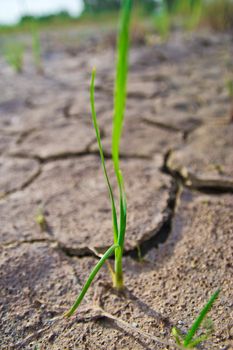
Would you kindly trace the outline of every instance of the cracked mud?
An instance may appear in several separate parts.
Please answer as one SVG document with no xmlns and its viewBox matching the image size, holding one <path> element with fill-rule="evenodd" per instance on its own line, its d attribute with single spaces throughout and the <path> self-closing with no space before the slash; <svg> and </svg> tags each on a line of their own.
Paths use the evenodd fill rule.
<svg viewBox="0 0 233 350">
<path fill-rule="evenodd" d="M 77 314 L 67 321 L 61 316 L 70 307 L 97 260 L 94 251 L 103 252 L 112 242 L 111 211 L 90 116 L 89 89 L 90 73 L 94 64 L 97 69 L 96 92 L 96 106 L 110 178 L 114 179 L 111 159 L 111 130 L 114 50 L 97 39 L 95 48 L 89 41 L 82 49 L 58 44 L 55 40 L 47 41 L 49 56 L 44 58 L 44 75 L 37 75 L 29 69 L 19 75 L 14 74 L 1 57 L 0 83 L 2 93 L 0 99 L 0 303 L 0 349 L 31 349 L 38 344 L 42 350 L 75 349 L 164 349 L 164 345 L 153 339 L 158 336 L 161 342 L 171 342 L 171 327 L 177 324 L 185 332 L 211 293 L 221 286 L 221 294 L 211 315 L 216 325 L 214 335 L 208 342 L 203 344 L 202 349 L 232 349 L 232 291 L 233 177 L 231 101 L 224 82 L 232 72 L 228 71 L 231 62 L 232 42 L 227 34 L 198 33 L 189 36 L 177 35 L 165 44 L 133 46 L 130 58 L 129 95 L 121 148 L 122 164 L 128 200 L 128 228 L 126 238 L 124 264 L 126 289 L 121 294 L 111 289 L 109 271 L 104 267 L 97 276 Z M 38 213 L 43 213 L 46 224 L 42 229 L 35 220 Z M 118 188 L 113 180 L 114 192 Z"/>
</svg>

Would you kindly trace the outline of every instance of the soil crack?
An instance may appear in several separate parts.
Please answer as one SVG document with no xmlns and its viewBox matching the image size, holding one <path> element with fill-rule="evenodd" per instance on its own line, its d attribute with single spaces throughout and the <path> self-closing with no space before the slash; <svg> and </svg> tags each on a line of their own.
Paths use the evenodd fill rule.
<svg viewBox="0 0 233 350">
<path fill-rule="evenodd" d="M 160 244 L 165 242 L 169 236 L 172 228 L 172 223 L 175 211 L 177 200 L 179 193 L 179 188 L 178 184 L 174 181 L 167 204 L 166 211 L 164 218 L 159 227 L 149 232 L 145 232 L 143 236 L 137 246 L 130 249 L 124 252 L 124 256 L 128 256 L 134 259 L 138 259 L 139 255 L 142 257 L 148 253 L 152 249 Z M 16 241 L 18 240 L 9 241 L 1 245 L 1 247 L 8 247 L 16 245 L 27 244 L 43 243 L 53 244 L 55 248 L 59 250 L 69 258 L 79 258 L 92 257 L 99 258 L 101 255 L 108 247 L 104 247 L 100 250 L 90 246 L 73 248 L 72 246 L 68 246 L 63 242 L 56 238 L 40 237 L 42 238 L 37 238 L 27 239 Z"/>
<path fill-rule="evenodd" d="M 185 130 L 185 129 L 180 127 L 176 127 L 173 125 L 168 124 L 157 120 L 153 120 L 149 117 L 143 117 L 142 119 L 144 123 L 150 126 L 164 130 L 169 132 L 181 134 L 182 135 L 182 139 L 185 143 L 187 141 L 189 136 L 198 128 L 200 127 L 200 125 L 192 128 L 192 129 Z"/>
<path fill-rule="evenodd" d="M 38 170 L 33 174 L 19 187 L 15 189 L 9 190 L 3 193 L 2 196 L 0 193 L 0 200 L 4 199 L 12 194 L 16 193 L 25 189 L 33 183 L 40 175 L 42 171 L 41 166 L 39 166 Z M 23 156 L 22 158 L 24 158 Z"/>
<path fill-rule="evenodd" d="M 134 259 L 138 259 L 139 255 L 142 257 L 146 255 L 149 251 L 160 244 L 165 242 L 169 236 L 172 228 L 172 223 L 176 207 L 177 200 L 180 192 L 180 186 L 174 181 L 169 198 L 168 199 L 166 210 L 166 215 L 164 215 L 164 219 L 161 223 L 160 226 L 153 230 L 148 232 L 145 232 L 141 240 L 137 245 L 137 246 L 124 252 L 124 256 L 128 256 Z M 101 248 L 101 252 L 94 247 L 90 247 L 76 248 L 70 247 L 58 241 L 58 248 L 62 250 L 65 255 L 69 257 L 86 257 L 90 256 L 94 257 L 99 258 L 104 251 L 108 249 L 108 247 Z"/>
<path fill-rule="evenodd" d="M 169 131 L 174 132 L 182 132 L 182 130 L 181 129 L 165 123 L 159 122 L 161 121 L 152 120 L 149 118 L 143 117 L 142 119 L 145 124 L 156 127 Z"/>
</svg>

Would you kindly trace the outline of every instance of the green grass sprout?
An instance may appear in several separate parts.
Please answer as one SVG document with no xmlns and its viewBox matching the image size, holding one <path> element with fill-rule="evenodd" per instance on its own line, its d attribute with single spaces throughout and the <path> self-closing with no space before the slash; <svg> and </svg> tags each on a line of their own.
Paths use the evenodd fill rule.
<svg viewBox="0 0 233 350">
<path fill-rule="evenodd" d="M 92 282 L 98 272 L 110 256 L 115 254 L 115 262 L 114 271 L 112 272 L 113 284 L 115 288 L 120 289 L 124 288 L 122 261 L 126 228 L 127 208 L 123 177 L 120 167 L 119 150 L 125 110 L 127 90 L 128 61 L 129 41 L 129 29 L 132 5 L 132 0 L 123 0 L 122 9 L 120 20 L 120 27 L 118 36 L 117 55 L 117 61 L 115 82 L 114 97 L 113 123 L 112 140 L 112 158 L 120 196 L 119 203 L 120 207 L 118 219 L 114 196 L 106 168 L 105 161 L 95 107 L 95 80 L 96 72 L 93 68 L 90 89 L 90 98 L 92 118 L 99 150 L 101 162 L 105 178 L 108 188 L 112 211 L 113 237 L 114 244 L 106 251 L 91 272 L 78 297 L 72 307 L 64 315 L 70 317 L 76 310 L 82 301 Z"/>
<path fill-rule="evenodd" d="M 42 232 L 46 231 L 47 227 L 48 227 L 47 222 L 45 217 L 44 212 L 42 208 L 39 208 L 37 213 L 35 217 L 35 220 L 38 225 L 39 225 Z"/>
<path fill-rule="evenodd" d="M 120 196 L 120 226 L 118 232 L 118 243 L 120 247 L 115 251 L 115 274 L 114 287 L 120 289 L 124 287 L 122 265 L 122 259 L 124 247 L 124 241 L 126 228 L 127 208 L 123 177 L 120 169 L 119 156 L 120 142 L 124 118 L 126 99 L 127 92 L 126 94 L 128 67 L 129 37 L 129 28 L 132 4 L 132 0 L 125 0 L 123 3 L 123 9 L 120 23 L 120 27 L 118 39 L 118 52 L 116 73 L 114 95 L 113 129 L 112 136 L 112 156 L 115 173 L 117 178 Z"/>
<path fill-rule="evenodd" d="M 196 1 L 192 2 L 191 3 L 190 17 L 189 22 L 186 23 L 187 29 L 192 30 L 193 30 L 199 26 L 202 16 L 203 12 L 203 1 L 201 0 L 194 0 Z"/>
<path fill-rule="evenodd" d="M 176 341 L 177 345 L 182 346 L 186 349 L 191 348 L 193 348 L 202 342 L 208 339 L 213 330 L 213 324 L 211 320 L 209 319 L 205 319 L 208 313 L 212 307 L 214 303 L 218 297 L 220 292 L 219 288 L 210 298 L 201 311 L 186 335 L 183 335 L 180 330 L 175 327 L 172 328 L 172 334 L 174 337 Z M 205 334 L 202 335 L 194 339 L 195 334 L 199 330 L 202 323 L 203 323 L 204 327 L 206 330 Z M 205 323 L 204 325 L 204 321 L 206 321 Z"/>
</svg>

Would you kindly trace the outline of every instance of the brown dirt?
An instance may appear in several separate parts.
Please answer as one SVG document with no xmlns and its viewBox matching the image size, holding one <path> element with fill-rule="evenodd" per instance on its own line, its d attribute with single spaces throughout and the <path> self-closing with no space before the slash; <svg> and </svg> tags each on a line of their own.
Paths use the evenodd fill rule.
<svg viewBox="0 0 233 350">
<path fill-rule="evenodd" d="M 200 34 L 187 35 L 175 34 L 168 43 L 133 47 L 130 55 L 129 96 L 121 148 L 123 172 L 125 176 L 129 212 L 124 265 L 126 289 L 120 294 L 111 288 L 109 273 L 106 266 L 101 270 L 76 315 L 67 320 L 61 316 L 71 305 L 97 260 L 92 248 L 102 251 L 112 242 L 110 205 L 91 124 L 88 89 L 91 69 L 95 64 L 97 68 L 96 106 L 106 155 L 110 156 L 111 121 L 114 57 L 114 49 L 89 44 L 70 53 L 65 43 L 50 42 L 43 60 L 45 75 L 36 75 L 29 64 L 22 75 L 17 75 L 0 59 L 0 84 L 2 93 L 0 97 L 0 187 L 0 316 L 0 349 L 33 349 L 37 345 L 40 350 L 87 349 L 135 350 L 148 349 L 175 349 L 170 328 L 175 325 L 186 331 L 208 298 L 220 286 L 221 294 L 210 315 L 215 323 L 214 335 L 199 348 L 208 350 L 232 349 L 232 260 L 233 208 L 232 185 L 232 126 L 230 119 L 231 102 L 224 83 L 231 73 L 232 42 L 227 34 Z M 34 219 L 41 210 L 47 222 L 43 230 Z M 106 159 L 111 179 L 113 174 L 111 161 Z"/>
</svg>

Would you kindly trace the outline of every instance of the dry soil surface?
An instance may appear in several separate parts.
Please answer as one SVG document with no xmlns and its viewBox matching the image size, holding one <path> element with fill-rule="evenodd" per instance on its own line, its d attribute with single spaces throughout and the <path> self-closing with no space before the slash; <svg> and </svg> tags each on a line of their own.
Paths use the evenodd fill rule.
<svg viewBox="0 0 233 350">
<path fill-rule="evenodd" d="M 78 312 L 68 320 L 62 315 L 71 306 L 97 260 L 96 254 L 101 253 L 112 243 L 110 203 L 102 171 L 90 115 L 89 98 L 89 84 L 92 65 L 97 67 L 96 106 L 110 178 L 116 191 L 111 160 L 111 134 L 114 49 L 110 46 L 93 45 L 68 49 L 65 44 L 44 48 L 42 75 L 36 74 L 30 62 L 19 76 L 1 59 L 0 64 L 0 185 L 0 349 L 32 349 L 43 350 L 84 349 L 134 350 L 176 349 L 171 333 L 172 326 L 178 326 L 183 332 L 187 330 L 211 294 L 220 286 L 221 294 L 210 314 L 216 327 L 213 336 L 201 345 L 201 350 L 233 349 L 233 327 L 233 263 L 233 125 L 231 115 L 232 104 L 225 83 L 232 78 L 232 39 L 229 35 L 204 33 L 184 35 L 175 33 L 167 43 L 135 46 L 131 50 L 127 108 L 121 146 L 122 165 L 128 201 L 128 225 L 124 256 L 125 289 L 120 293 L 112 288 L 107 266 L 101 270 L 87 294 Z M 36 219 L 42 213 L 44 218 L 43 226 Z"/>
</svg>

